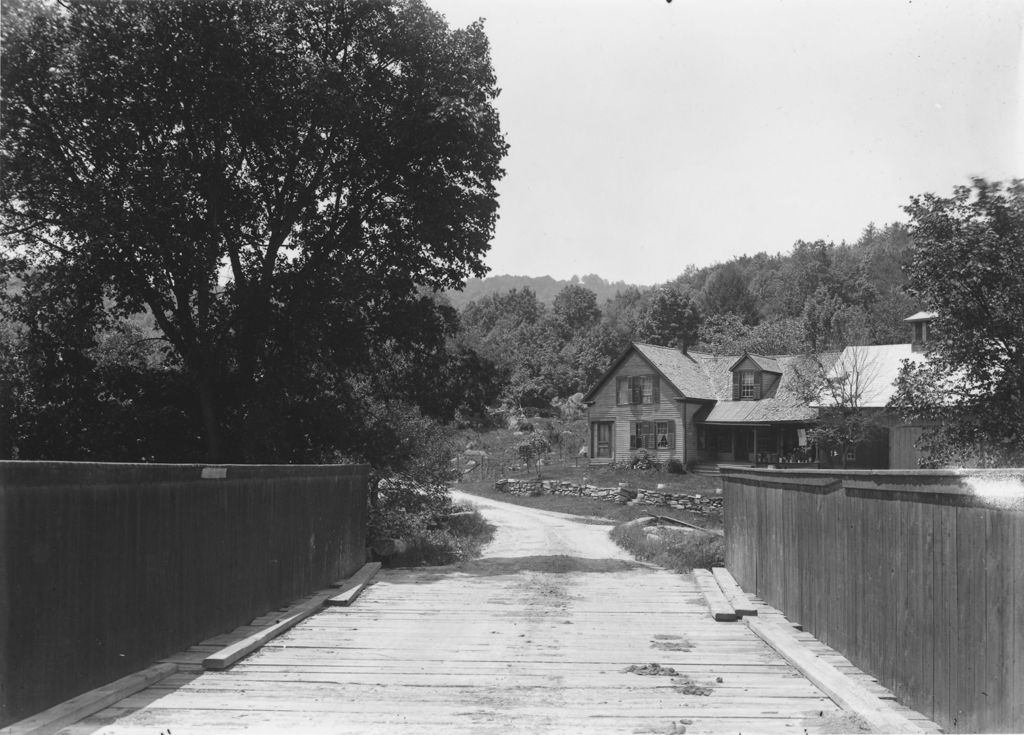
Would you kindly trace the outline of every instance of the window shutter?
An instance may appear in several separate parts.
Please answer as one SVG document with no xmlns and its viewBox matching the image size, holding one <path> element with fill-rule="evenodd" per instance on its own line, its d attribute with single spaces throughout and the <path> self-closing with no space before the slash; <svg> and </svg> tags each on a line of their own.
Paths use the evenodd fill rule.
<svg viewBox="0 0 1024 735">
<path fill-rule="evenodd" d="M 740 376 L 738 371 L 733 372 L 732 399 L 733 401 L 740 400 Z"/>
<path fill-rule="evenodd" d="M 659 378 L 656 374 L 651 376 L 652 384 L 652 403 L 657 404 L 660 402 L 660 383 Z"/>
<path fill-rule="evenodd" d="M 755 400 L 759 400 L 761 398 L 762 390 L 762 379 L 763 373 L 759 371 L 754 374 L 754 394 L 753 396 Z"/>
<path fill-rule="evenodd" d="M 675 429 L 675 421 L 673 420 L 669 421 L 668 430 L 668 441 L 670 450 L 676 450 Z"/>
<path fill-rule="evenodd" d="M 636 429 L 637 425 L 636 422 L 629 422 L 629 437 L 630 435 L 629 446 L 630 450 L 636 449 L 636 439 L 637 433 Z"/>
</svg>

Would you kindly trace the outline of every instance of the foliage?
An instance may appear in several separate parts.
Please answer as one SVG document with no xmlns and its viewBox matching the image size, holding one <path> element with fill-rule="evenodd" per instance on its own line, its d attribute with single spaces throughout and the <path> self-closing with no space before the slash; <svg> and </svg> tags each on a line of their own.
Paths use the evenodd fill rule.
<svg viewBox="0 0 1024 735">
<path fill-rule="evenodd" d="M 539 464 L 538 460 L 551 450 L 551 443 L 548 437 L 542 433 L 536 432 L 532 432 L 526 436 L 526 438 L 517 445 L 516 452 L 519 459 L 528 467 L 530 462 L 533 461 L 535 466 L 539 469 Z"/>
<path fill-rule="evenodd" d="M 878 412 L 865 406 L 865 391 L 877 377 L 879 368 L 866 349 L 853 345 L 838 355 L 820 353 L 807 356 L 798 370 L 791 387 L 807 404 L 818 407 L 818 417 L 814 426 L 808 430 L 808 439 L 820 448 L 838 447 L 842 467 L 846 467 L 848 449 L 854 448 L 875 436 L 880 429 Z"/>
<path fill-rule="evenodd" d="M 661 469 L 657 463 L 646 449 L 639 449 L 632 454 L 630 461 L 630 469 L 645 472 Z"/>
<path fill-rule="evenodd" d="M 611 538 L 620 546 L 629 551 L 638 559 L 652 562 L 679 572 L 688 572 L 694 569 L 710 569 L 714 567 L 724 566 L 725 554 L 724 537 L 716 535 L 698 532 L 673 532 L 665 529 L 663 534 L 650 534 L 646 532 L 645 527 L 634 524 L 624 524 L 614 528 L 611 532 Z"/>
<path fill-rule="evenodd" d="M 756 298 L 749 289 L 747 278 L 740 268 L 735 263 L 727 263 L 712 272 L 706 280 L 701 295 L 704 311 L 709 314 L 734 315 L 745 324 L 756 324 L 759 317 Z"/>
<path fill-rule="evenodd" d="M 655 291 L 642 315 L 640 323 L 637 328 L 637 338 L 642 341 L 665 346 L 684 348 L 691 346 L 696 342 L 698 329 L 701 319 L 701 310 L 696 301 L 676 288 L 662 287 Z"/>
<path fill-rule="evenodd" d="M 189 414 L 194 399 L 179 369 L 152 338 L 144 320 L 116 318 L 106 312 L 99 290 L 77 270 L 55 267 L 20 273 L 18 290 L 0 294 L 0 356 L 7 429 L 2 433 L 3 455 L 18 458 L 57 457 L 67 460 L 146 461 L 197 461 L 202 455 L 200 438 L 190 430 Z"/>
<path fill-rule="evenodd" d="M 928 362 L 922 365 L 904 364 L 892 404 L 908 419 L 933 424 L 922 437 L 922 445 L 930 454 L 930 463 L 941 465 L 1017 465 L 1024 463 L 1024 298 L 1024 182 L 1017 180 L 1005 185 L 975 178 L 971 186 L 959 186 L 948 199 L 931 194 L 913 197 L 906 210 L 910 216 L 913 248 L 909 272 L 911 288 L 926 308 L 936 313 L 928 344 Z"/>
<path fill-rule="evenodd" d="M 431 515 L 423 513 L 391 516 L 400 523 L 389 527 L 385 531 L 391 535 L 375 537 L 401 541 L 394 552 L 386 555 L 387 566 L 392 567 L 450 564 L 478 557 L 484 546 L 493 539 L 496 529 L 475 509 L 452 506 L 445 515 Z M 379 535 L 382 529 L 376 528 Z M 377 544 L 382 547 L 388 544 Z"/>
<path fill-rule="evenodd" d="M 580 285 L 570 283 L 558 293 L 554 300 L 551 312 L 567 336 L 594 326 L 601 317 L 601 313 L 597 305 L 597 298 L 595 293 Z"/>
<path fill-rule="evenodd" d="M 806 350 L 803 328 L 798 320 L 790 318 L 782 318 L 762 322 L 755 326 L 746 325 L 734 314 L 710 316 L 700 328 L 697 349 L 719 355 L 740 354 L 745 351 L 757 354 L 769 355 L 782 354 L 799 354 Z"/>
<path fill-rule="evenodd" d="M 480 275 L 498 208 L 494 186 L 506 148 L 492 101 L 498 93 L 481 24 L 452 32 L 441 16 L 417 0 L 293 3 L 282 0 L 226 0 L 216 3 L 122 2 L 29 5 L 5 31 L 2 66 L 4 92 L 0 203 L 6 237 L 38 266 L 78 271 L 107 296 L 117 317 L 148 311 L 199 401 L 198 424 L 209 459 L 316 460 L 334 444 L 328 435 L 344 417 L 320 406 L 344 403 L 348 378 L 386 344 L 391 352 L 415 349 L 438 335 L 417 333 L 406 318 L 421 305 L 419 291 L 456 287 L 469 275 Z M 286 417 L 287 431 L 274 431 L 279 417 Z M 288 436 L 308 437 L 297 446 L 288 445 Z"/>
</svg>

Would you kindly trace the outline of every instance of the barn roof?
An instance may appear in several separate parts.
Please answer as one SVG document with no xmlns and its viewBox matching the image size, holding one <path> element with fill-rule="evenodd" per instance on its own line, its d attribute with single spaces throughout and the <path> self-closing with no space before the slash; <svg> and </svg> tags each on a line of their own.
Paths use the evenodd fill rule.
<svg viewBox="0 0 1024 735">
<path fill-rule="evenodd" d="M 827 376 L 832 379 L 840 378 L 844 374 L 856 373 L 856 378 L 859 382 L 859 405 L 863 407 L 885 407 L 895 392 L 895 383 L 904 359 L 919 363 L 927 360 L 922 352 L 914 352 L 911 344 L 891 344 L 887 345 L 853 346 L 845 348 L 833 365 Z"/>
</svg>

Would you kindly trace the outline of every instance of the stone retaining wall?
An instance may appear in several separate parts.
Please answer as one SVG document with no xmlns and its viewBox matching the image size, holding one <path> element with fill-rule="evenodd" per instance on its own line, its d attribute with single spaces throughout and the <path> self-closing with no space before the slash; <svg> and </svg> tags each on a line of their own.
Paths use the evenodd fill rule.
<svg viewBox="0 0 1024 735">
<path fill-rule="evenodd" d="M 720 511 L 723 498 L 719 495 L 687 494 L 675 494 L 657 490 L 635 489 L 621 487 L 607 488 L 553 480 L 508 479 L 497 480 L 494 487 L 497 491 L 519 496 L 536 496 L 544 494 L 583 496 L 621 504 L 659 506 L 701 514 L 707 514 L 713 511 Z"/>
</svg>

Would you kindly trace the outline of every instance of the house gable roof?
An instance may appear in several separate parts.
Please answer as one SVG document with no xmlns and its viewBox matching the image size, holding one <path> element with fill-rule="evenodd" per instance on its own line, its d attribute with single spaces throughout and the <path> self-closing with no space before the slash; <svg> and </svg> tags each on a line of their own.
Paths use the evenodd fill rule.
<svg viewBox="0 0 1024 735">
<path fill-rule="evenodd" d="M 689 354 L 676 349 L 641 343 L 634 343 L 634 347 L 658 370 L 660 374 L 674 386 L 684 397 L 703 400 L 715 399 L 710 384 L 697 359 Z"/>
<path fill-rule="evenodd" d="M 584 402 L 591 402 L 599 391 L 616 372 L 629 355 L 635 352 L 657 373 L 668 382 L 685 398 L 700 400 L 709 400 L 714 398 L 707 377 L 703 372 L 699 363 L 694 357 L 677 349 L 641 343 L 631 343 L 627 349 L 617 358 L 594 387 L 584 397 Z"/>
<path fill-rule="evenodd" d="M 729 371 L 732 372 L 748 358 L 752 361 L 763 371 L 783 375 L 783 371 L 776 357 L 765 356 L 747 352 L 745 352 L 730 366 Z"/>
</svg>

